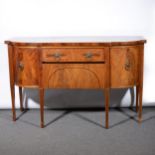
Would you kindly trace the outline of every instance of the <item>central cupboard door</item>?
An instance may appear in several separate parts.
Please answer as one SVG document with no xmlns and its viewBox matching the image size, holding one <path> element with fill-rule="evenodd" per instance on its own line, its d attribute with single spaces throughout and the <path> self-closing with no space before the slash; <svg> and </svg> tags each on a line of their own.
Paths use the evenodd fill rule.
<svg viewBox="0 0 155 155">
<path fill-rule="evenodd" d="M 98 88 L 104 88 L 106 80 L 105 79 L 106 76 L 105 75 L 106 66 L 104 63 L 98 64 L 80 64 L 76 63 L 70 64 L 56 64 L 51 63 L 53 64 L 43 64 L 43 76 L 42 80 L 43 87 L 48 88 L 77 88 L 75 89 L 86 88 L 84 89 L 91 88 L 93 89 Z"/>
</svg>

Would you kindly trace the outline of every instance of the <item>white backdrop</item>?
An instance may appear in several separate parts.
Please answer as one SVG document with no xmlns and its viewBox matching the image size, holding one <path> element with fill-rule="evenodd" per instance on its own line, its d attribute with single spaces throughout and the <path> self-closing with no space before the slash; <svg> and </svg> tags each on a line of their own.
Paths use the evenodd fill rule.
<svg viewBox="0 0 155 155">
<path fill-rule="evenodd" d="M 0 108 L 10 108 L 11 104 L 9 84 L 9 76 L 8 65 L 7 48 L 4 44 L 4 40 L 14 37 L 18 37 L 57 36 L 91 36 L 95 35 L 99 36 L 104 35 L 137 35 L 144 36 L 148 41 L 145 47 L 145 61 L 144 84 L 144 95 L 143 97 L 144 105 L 155 105 L 155 90 L 154 92 L 155 84 L 155 0 L 0 0 Z M 126 106 L 130 98 L 128 90 L 126 95 L 121 99 Z M 33 100 L 29 100 L 29 107 L 38 107 L 38 103 Z M 16 92 L 17 98 L 16 102 L 18 107 L 19 103 L 18 96 L 18 92 Z"/>
</svg>

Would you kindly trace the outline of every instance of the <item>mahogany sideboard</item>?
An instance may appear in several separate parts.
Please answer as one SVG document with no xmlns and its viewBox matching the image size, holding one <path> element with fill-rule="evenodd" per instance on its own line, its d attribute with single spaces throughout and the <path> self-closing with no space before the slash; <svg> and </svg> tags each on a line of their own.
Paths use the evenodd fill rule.
<svg viewBox="0 0 155 155">
<path fill-rule="evenodd" d="M 20 102 L 20 109 L 23 110 L 22 97 L 22 87 L 38 88 L 40 97 L 40 112 L 41 120 L 40 127 L 44 128 L 44 90 L 48 88 L 63 89 L 63 88 L 72 89 L 99 89 L 104 90 L 105 98 L 105 128 L 109 127 L 108 119 L 109 121 L 109 91 L 113 88 L 127 88 L 136 86 L 136 109 L 140 123 L 142 116 L 142 105 L 143 83 L 143 74 L 144 52 L 144 44 L 147 41 L 141 37 L 114 37 L 64 37 L 42 38 L 21 38 L 11 39 L 5 42 L 8 46 L 9 65 L 11 94 L 12 100 L 12 105 L 13 121 L 16 121 L 15 102 L 15 85 L 19 86 Z"/>
</svg>

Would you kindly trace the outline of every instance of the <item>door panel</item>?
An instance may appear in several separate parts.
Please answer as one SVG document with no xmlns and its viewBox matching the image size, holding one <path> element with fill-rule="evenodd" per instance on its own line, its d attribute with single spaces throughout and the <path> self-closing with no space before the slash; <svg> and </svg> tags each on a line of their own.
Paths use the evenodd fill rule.
<svg viewBox="0 0 155 155">
<path fill-rule="evenodd" d="M 113 47 L 110 52 L 111 70 L 111 86 L 112 88 L 127 87 L 133 86 L 137 83 L 138 79 L 138 61 L 139 51 L 139 47 Z"/>
<path fill-rule="evenodd" d="M 39 54 L 37 49 L 35 48 L 15 48 L 16 56 L 16 61 L 15 65 L 16 69 L 15 68 L 16 72 L 16 83 L 17 85 L 26 86 L 35 86 L 39 84 Z"/>
<path fill-rule="evenodd" d="M 105 64 L 44 64 L 43 67 L 43 81 L 42 83 L 44 88 L 78 88 L 76 89 L 85 88 L 104 88 L 105 86 Z"/>
</svg>

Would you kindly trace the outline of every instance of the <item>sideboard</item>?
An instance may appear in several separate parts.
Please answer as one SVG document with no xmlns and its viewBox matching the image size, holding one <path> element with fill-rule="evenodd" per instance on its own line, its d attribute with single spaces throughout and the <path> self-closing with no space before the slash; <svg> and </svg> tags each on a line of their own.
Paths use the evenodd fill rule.
<svg viewBox="0 0 155 155">
<path fill-rule="evenodd" d="M 128 37 L 107 37 L 62 37 L 40 38 L 19 38 L 11 39 L 5 42 L 8 46 L 9 65 L 10 77 L 10 81 L 12 104 L 13 121 L 16 121 L 15 102 L 15 85 L 19 86 L 20 102 L 20 109 L 23 110 L 22 95 L 22 88 L 26 87 L 31 88 L 39 88 L 40 104 L 40 117 L 41 121 L 40 126 L 44 128 L 44 90 L 48 88 L 59 89 L 99 89 L 104 90 L 105 100 L 105 127 L 109 128 L 109 99 L 110 89 L 117 88 L 125 88 L 136 87 L 136 110 L 138 113 L 138 119 L 141 123 L 142 115 L 142 107 L 143 85 L 143 76 L 144 54 L 144 44 L 147 41 L 141 37 L 132 36 Z"/>
</svg>

